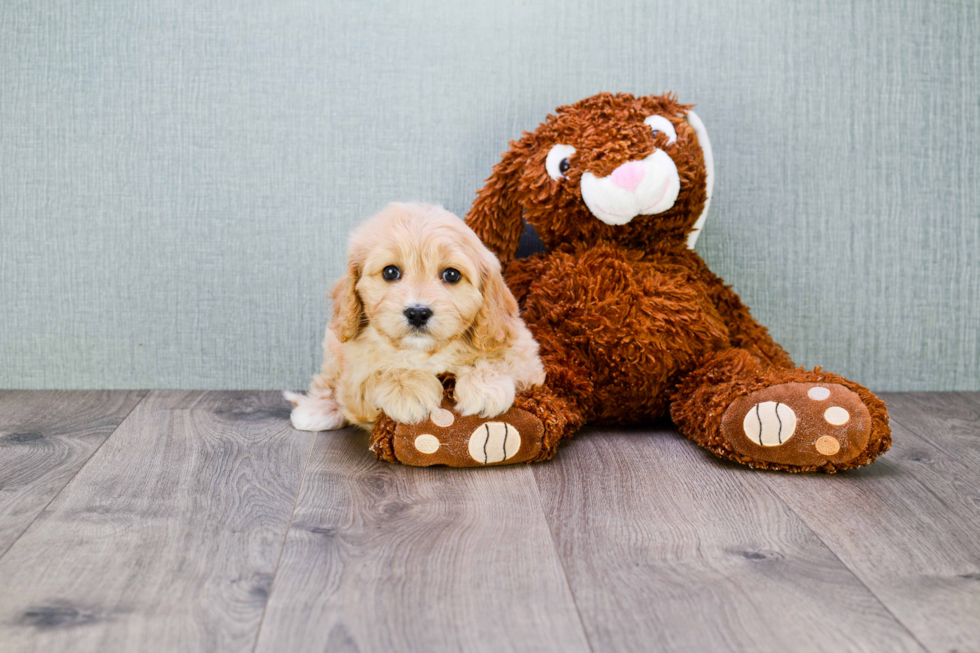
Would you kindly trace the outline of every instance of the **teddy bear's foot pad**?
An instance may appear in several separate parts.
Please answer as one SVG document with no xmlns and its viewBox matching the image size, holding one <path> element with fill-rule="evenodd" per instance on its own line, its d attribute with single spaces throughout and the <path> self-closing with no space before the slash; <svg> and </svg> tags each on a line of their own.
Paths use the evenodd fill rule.
<svg viewBox="0 0 980 653">
<path fill-rule="evenodd" d="M 476 416 L 461 416 L 454 412 L 449 402 L 444 402 L 441 408 L 434 410 L 428 419 L 418 424 L 400 424 L 396 427 L 393 440 L 394 456 L 400 462 L 414 466 L 445 465 L 455 467 L 478 467 L 526 462 L 536 457 L 542 449 L 543 426 L 539 419 L 524 410 L 512 408 L 502 415 L 489 419 Z"/>
<path fill-rule="evenodd" d="M 801 383 L 783 383 L 759 390 L 735 400 L 726 410 L 722 418 L 721 433 L 735 452 L 754 460 L 796 466 L 818 466 L 828 463 L 843 464 L 857 457 L 867 446 L 871 431 L 871 414 L 856 393 L 839 384 Z"/>
</svg>

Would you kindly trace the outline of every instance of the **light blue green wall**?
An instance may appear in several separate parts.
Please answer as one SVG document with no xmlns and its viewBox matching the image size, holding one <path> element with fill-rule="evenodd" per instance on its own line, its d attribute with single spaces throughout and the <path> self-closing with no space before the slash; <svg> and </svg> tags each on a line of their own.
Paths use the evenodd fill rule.
<svg viewBox="0 0 980 653">
<path fill-rule="evenodd" d="M 428 0 L 412 2 L 122 0 L 0 2 L 0 387 L 301 388 L 318 365 L 327 286 L 341 270 L 346 232 L 358 221 L 391 200 L 430 199 L 462 215 L 508 140 L 537 125 L 553 107 L 604 90 L 652 94 L 674 89 L 685 102 L 696 102 L 714 143 L 718 179 L 712 213 L 698 248 L 710 265 L 729 281 L 800 363 L 825 366 L 878 389 L 980 389 L 980 35 L 980 5 L 974 1 L 924 2 L 920 0 L 795 2 L 675 0 L 669 2 L 540 0 L 468 2 Z"/>
</svg>

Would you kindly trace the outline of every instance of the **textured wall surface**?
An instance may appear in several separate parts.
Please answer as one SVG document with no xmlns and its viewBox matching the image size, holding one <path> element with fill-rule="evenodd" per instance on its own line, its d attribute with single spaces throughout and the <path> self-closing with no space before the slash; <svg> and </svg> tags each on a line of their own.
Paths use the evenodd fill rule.
<svg viewBox="0 0 980 653">
<path fill-rule="evenodd" d="M 428 0 L 411 2 L 120 0 L 0 2 L 0 387 L 302 388 L 319 363 L 319 341 L 328 312 L 324 291 L 340 271 L 349 228 L 391 200 L 433 200 L 462 215 L 509 139 L 535 126 L 555 107 L 603 90 L 654 93 L 672 90 L 697 106 L 714 143 L 718 179 L 712 213 L 697 248 L 802 365 L 823 365 L 879 390 L 980 389 L 980 6 L 977 2 L 904 0 L 575 2 L 544 0 L 464 2 Z"/>
</svg>

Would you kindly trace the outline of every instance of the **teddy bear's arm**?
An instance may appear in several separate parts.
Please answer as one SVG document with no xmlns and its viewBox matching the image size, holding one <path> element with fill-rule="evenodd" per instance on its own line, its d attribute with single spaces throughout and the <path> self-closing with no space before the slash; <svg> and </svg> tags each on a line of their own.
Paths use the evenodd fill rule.
<svg viewBox="0 0 980 653">
<path fill-rule="evenodd" d="M 710 299 L 728 327 L 733 346 L 746 350 L 776 367 L 787 368 L 794 368 L 795 364 L 783 347 L 774 341 L 767 328 L 754 319 L 749 310 L 730 286 L 726 285 L 722 279 L 712 272 L 698 256 L 691 251 L 691 259 L 694 264 L 695 272 L 700 278 L 706 289 Z"/>
<path fill-rule="evenodd" d="M 522 307 L 534 281 L 540 279 L 547 268 L 548 261 L 545 254 L 536 254 L 529 257 L 515 260 L 507 265 L 504 275 L 508 286 L 518 303 Z"/>
</svg>

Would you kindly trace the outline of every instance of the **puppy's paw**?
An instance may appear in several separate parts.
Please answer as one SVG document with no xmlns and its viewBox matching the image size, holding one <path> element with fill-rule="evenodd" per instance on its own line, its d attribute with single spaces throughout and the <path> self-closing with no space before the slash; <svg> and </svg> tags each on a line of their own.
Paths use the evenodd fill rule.
<svg viewBox="0 0 980 653">
<path fill-rule="evenodd" d="M 289 419 L 296 430 L 313 431 L 334 430 L 343 427 L 346 421 L 338 404 L 331 396 L 319 397 L 287 391 L 283 391 L 283 396 L 294 405 Z"/>
<path fill-rule="evenodd" d="M 456 402 L 456 410 L 463 416 L 478 415 L 485 418 L 493 417 L 504 413 L 512 407 L 515 399 L 515 382 L 513 377 L 490 370 L 476 370 L 460 375 L 457 379 L 455 388 Z"/>
<path fill-rule="evenodd" d="M 378 388 L 377 405 L 384 413 L 397 422 L 405 424 L 416 424 L 428 418 L 432 411 L 439 407 L 443 394 L 443 386 L 435 376 L 430 374 L 407 375 Z"/>
</svg>

